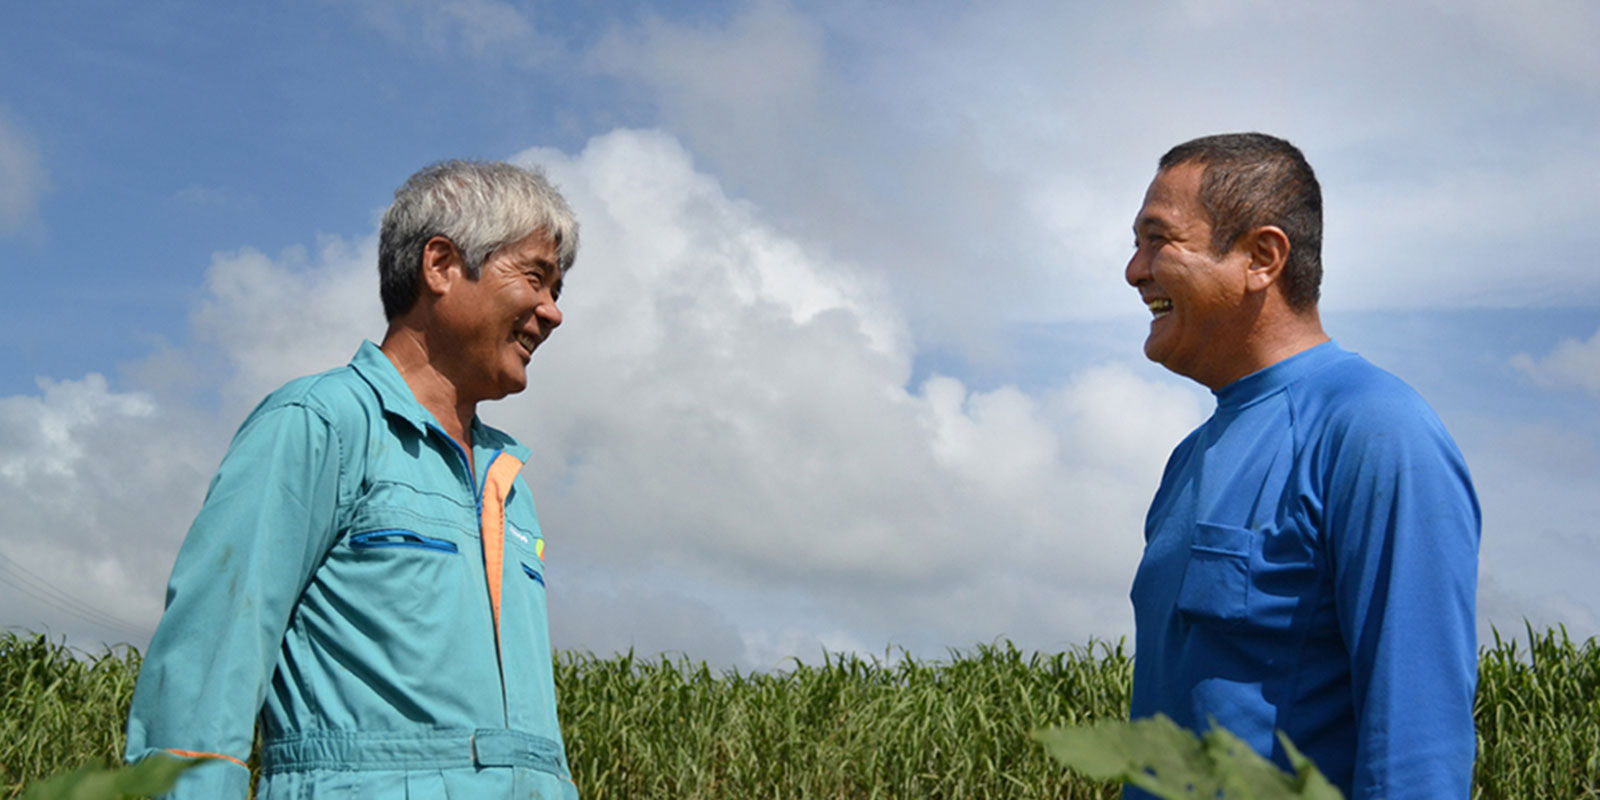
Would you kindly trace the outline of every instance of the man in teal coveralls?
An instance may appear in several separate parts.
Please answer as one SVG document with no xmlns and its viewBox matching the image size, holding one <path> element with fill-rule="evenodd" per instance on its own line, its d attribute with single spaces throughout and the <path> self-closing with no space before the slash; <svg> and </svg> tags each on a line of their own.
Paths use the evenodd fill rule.
<svg viewBox="0 0 1600 800">
<path fill-rule="evenodd" d="M 183 777 L 171 797 L 200 800 L 246 797 L 253 735 L 259 718 L 262 740 L 260 798 L 576 798 L 557 719 L 546 615 L 544 541 L 528 488 L 518 474 L 529 450 L 476 417 L 477 404 L 524 390 L 528 360 L 563 319 L 556 303 L 577 251 L 577 225 L 563 198 L 538 172 L 503 163 L 444 162 L 416 173 L 399 190 L 383 221 L 379 247 L 380 291 L 389 325 L 381 347 L 365 341 L 346 367 L 294 380 L 265 399 L 242 423 L 172 569 L 164 614 L 142 666 L 130 713 L 126 757 L 133 761 L 159 751 L 206 759 Z"/>
</svg>

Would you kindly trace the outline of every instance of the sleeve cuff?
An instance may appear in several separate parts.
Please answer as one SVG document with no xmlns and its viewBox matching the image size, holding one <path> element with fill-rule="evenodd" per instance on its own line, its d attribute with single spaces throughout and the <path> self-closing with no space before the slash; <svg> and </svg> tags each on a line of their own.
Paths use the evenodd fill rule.
<svg viewBox="0 0 1600 800">
<path fill-rule="evenodd" d="M 249 790 L 250 772 L 247 767 L 230 759 L 211 757 L 203 759 L 201 763 L 183 773 L 172 790 L 160 796 L 165 800 L 246 800 Z M 152 748 L 144 751 L 130 761 L 135 762 L 155 754 L 174 755 L 172 751 Z"/>
</svg>

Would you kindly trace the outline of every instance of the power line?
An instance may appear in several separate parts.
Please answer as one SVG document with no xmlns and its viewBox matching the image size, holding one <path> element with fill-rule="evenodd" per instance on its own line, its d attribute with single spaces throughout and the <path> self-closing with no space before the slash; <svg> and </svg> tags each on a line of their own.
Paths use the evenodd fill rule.
<svg viewBox="0 0 1600 800">
<path fill-rule="evenodd" d="M 82 621 L 120 633 L 136 630 L 140 627 L 112 614 L 102 611 L 55 587 L 47 580 L 35 574 L 4 554 L 0 552 L 0 581 L 13 587 L 42 604 Z"/>
</svg>

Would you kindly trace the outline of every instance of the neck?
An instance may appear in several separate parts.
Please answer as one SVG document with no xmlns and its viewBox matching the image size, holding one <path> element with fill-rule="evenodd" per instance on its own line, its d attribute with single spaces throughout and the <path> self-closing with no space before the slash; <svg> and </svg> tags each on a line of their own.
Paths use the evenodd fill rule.
<svg viewBox="0 0 1600 800">
<path fill-rule="evenodd" d="M 1219 390 L 1237 380 L 1330 340 L 1322 328 L 1319 315 L 1315 307 L 1302 311 L 1295 311 L 1283 306 L 1257 314 L 1242 328 L 1226 338 L 1227 344 L 1219 340 L 1213 350 L 1215 357 L 1207 366 L 1192 374 L 1185 374 L 1213 391 Z"/>
<path fill-rule="evenodd" d="M 1304 311 L 1291 311 L 1285 308 L 1282 313 L 1271 315 L 1270 319 L 1252 330 L 1246 344 L 1247 358 L 1241 361 L 1237 374 L 1232 374 L 1209 388 L 1216 390 L 1245 376 L 1270 366 L 1328 341 L 1330 337 L 1323 330 L 1317 309 L 1313 307 Z"/>
<path fill-rule="evenodd" d="M 472 450 L 471 423 L 475 416 L 476 401 L 462 396 L 456 385 L 434 359 L 426 336 L 415 328 L 392 323 L 380 347 L 395 367 L 419 403 L 435 417 L 444 431 L 462 447 L 470 462 Z"/>
</svg>

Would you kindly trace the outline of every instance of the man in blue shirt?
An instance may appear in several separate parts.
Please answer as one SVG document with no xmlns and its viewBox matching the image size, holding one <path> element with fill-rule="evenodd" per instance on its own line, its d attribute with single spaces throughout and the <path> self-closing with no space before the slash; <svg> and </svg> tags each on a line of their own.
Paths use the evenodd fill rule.
<svg viewBox="0 0 1600 800">
<path fill-rule="evenodd" d="M 1318 317 L 1322 196 L 1316 178 L 1298 148 L 1263 134 L 1231 134 L 1194 139 L 1165 154 L 1133 226 L 1137 247 L 1124 275 L 1154 315 L 1144 347 L 1147 357 L 1212 389 L 1218 404 L 1213 415 L 1172 453 L 1145 523 L 1146 546 L 1131 592 L 1137 627 L 1132 718 L 1163 714 L 1198 732 L 1219 724 L 1287 767 L 1275 730 L 1282 731 L 1352 798 L 1467 798 L 1475 749 L 1472 710 L 1476 682 L 1475 597 L 1480 512 L 1463 458 L 1429 406 L 1403 382 L 1329 340 Z M 1148 796 L 1128 786 L 1125 797 Z"/>
<path fill-rule="evenodd" d="M 563 320 L 556 302 L 577 252 L 577 225 L 564 200 L 540 173 L 509 164 L 446 162 L 418 171 L 397 192 L 379 233 L 380 292 L 389 326 L 381 346 L 364 342 L 348 366 L 294 380 L 262 401 L 237 432 L 177 558 L 168 587 L 166 609 L 143 663 L 130 710 L 126 756 L 132 761 L 160 751 L 207 761 L 184 775 L 171 797 L 198 800 L 247 797 L 252 739 L 259 719 L 262 743 L 258 798 L 414 798 L 419 797 L 576 798 L 557 719 L 545 599 L 544 542 L 529 490 L 518 474 L 530 451 L 477 417 L 477 404 L 525 389 L 529 358 Z"/>
</svg>

